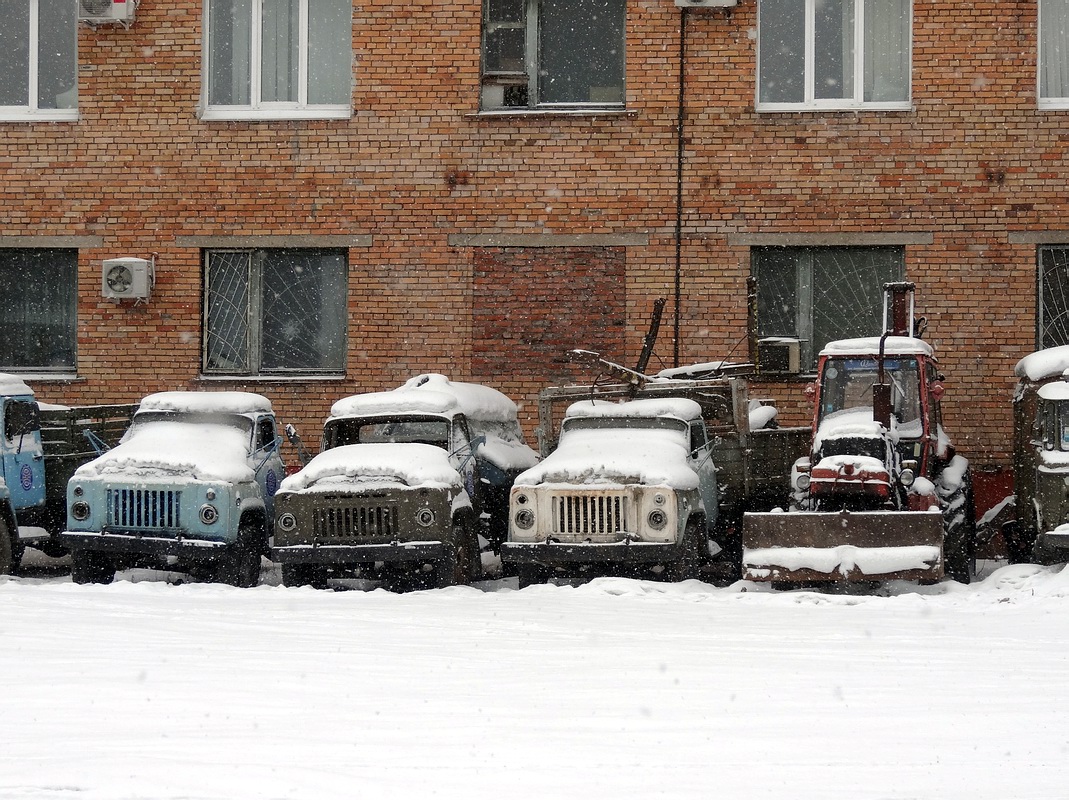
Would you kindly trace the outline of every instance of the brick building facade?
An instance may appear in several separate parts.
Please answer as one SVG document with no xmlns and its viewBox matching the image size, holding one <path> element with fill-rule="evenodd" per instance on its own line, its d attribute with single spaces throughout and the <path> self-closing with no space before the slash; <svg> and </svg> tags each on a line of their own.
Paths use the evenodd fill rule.
<svg viewBox="0 0 1069 800">
<path fill-rule="evenodd" d="M 208 56 L 232 68 L 242 60 L 217 43 L 247 14 L 266 14 L 261 2 L 141 0 L 132 25 L 77 26 L 76 96 L 0 116 L 1 276 L 0 324 L 10 342 L 0 370 L 22 372 L 45 401 L 75 403 L 130 401 L 155 390 L 241 388 L 265 394 L 311 441 L 335 398 L 395 386 L 415 372 L 438 371 L 495 385 L 522 403 L 525 423 L 532 428 L 538 389 L 576 374 L 561 356 L 569 347 L 595 348 L 624 363 L 635 360 L 655 297 L 670 298 L 652 366 L 745 355 L 748 333 L 746 281 L 760 267 L 774 284 L 779 263 L 845 289 L 844 300 L 814 283 L 813 307 L 832 304 L 802 326 L 835 325 L 837 302 L 854 303 L 842 274 L 864 285 L 872 252 L 918 286 L 918 301 L 947 378 L 946 423 L 961 451 L 981 467 L 1009 464 L 1013 364 L 1036 347 L 1042 312 L 1040 264 L 1060 265 L 1058 245 L 1069 243 L 1065 112 L 1038 81 L 1041 33 L 1038 2 L 900 1 L 905 52 L 879 55 L 880 64 L 905 63 L 905 95 L 868 93 L 870 65 L 859 53 L 871 32 L 860 23 L 863 0 L 837 32 L 858 30 L 851 69 L 867 87 L 821 102 L 826 67 L 773 24 L 806 12 L 818 44 L 826 19 L 812 20 L 813 0 L 742 0 L 732 9 L 679 9 L 669 0 L 630 0 L 620 48 L 622 93 L 607 65 L 581 102 L 540 102 L 550 91 L 530 69 L 494 66 L 497 0 L 357 2 L 351 13 L 351 94 L 339 103 L 275 105 L 245 100 L 232 74 L 220 90 Z M 38 266 L 57 252 L 71 261 L 58 280 L 73 282 L 64 318 L 33 337 L 24 333 L 38 308 L 19 296 L 21 275 L 54 284 Z M 155 284 L 148 303 L 102 298 L 101 261 L 126 256 L 155 259 Z M 796 423 L 805 420 L 804 377 L 759 386 Z M 556 5 L 520 1 L 518 36 L 536 36 Z M 818 73 L 804 92 L 773 59 L 782 44 L 787 62 Z M 543 77 L 559 66 L 528 37 L 525 63 Z M 65 354 L 25 355 L 62 329 L 72 338 Z M 334 328 L 310 322 L 321 308 L 348 308 Z M 253 39 L 252 62 L 275 58 L 266 33 Z M 804 310 L 780 308 L 771 294 L 769 315 L 801 320 Z M 315 8 L 297 24 L 326 37 Z M 290 296 L 286 270 L 295 270 L 307 287 Z M 593 26 L 615 6 L 594 0 Z M 266 97 L 266 69 L 251 84 Z M 1055 300 L 1046 312 L 1056 340 Z M 867 26 L 881 25 L 871 0 Z"/>
</svg>

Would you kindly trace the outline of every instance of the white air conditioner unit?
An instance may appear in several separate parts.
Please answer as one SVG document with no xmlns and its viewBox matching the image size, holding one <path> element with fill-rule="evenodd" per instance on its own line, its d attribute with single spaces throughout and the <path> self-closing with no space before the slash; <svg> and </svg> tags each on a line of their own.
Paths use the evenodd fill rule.
<svg viewBox="0 0 1069 800">
<path fill-rule="evenodd" d="M 79 7 L 78 18 L 93 25 L 116 23 L 126 26 L 133 21 L 138 0 L 78 0 Z"/>
<path fill-rule="evenodd" d="M 140 258 L 124 257 L 102 261 L 102 293 L 104 298 L 116 299 L 149 300 L 154 280 L 154 265 L 152 261 Z"/>
<path fill-rule="evenodd" d="M 759 375 L 797 375 L 800 371 L 800 343 L 798 339 L 783 337 L 771 337 L 758 340 L 757 369 Z"/>
<path fill-rule="evenodd" d="M 676 6 L 680 8 L 692 8 L 696 9 L 705 8 L 729 8 L 737 6 L 737 0 L 674 0 Z"/>
</svg>

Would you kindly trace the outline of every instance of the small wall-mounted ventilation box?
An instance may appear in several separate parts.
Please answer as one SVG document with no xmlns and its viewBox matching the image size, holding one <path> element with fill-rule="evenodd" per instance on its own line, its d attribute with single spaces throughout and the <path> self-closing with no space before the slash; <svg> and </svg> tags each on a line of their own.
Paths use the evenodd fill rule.
<svg viewBox="0 0 1069 800">
<path fill-rule="evenodd" d="M 122 24 L 128 27 L 133 20 L 137 4 L 136 0 L 78 0 L 78 19 L 93 25 L 100 25 L 113 23 Z"/>
<path fill-rule="evenodd" d="M 140 258 L 125 257 L 105 260 L 102 263 L 102 294 L 105 299 L 119 299 L 148 300 L 151 294 L 153 279 L 153 266 L 152 261 Z"/>
<path fill-rule="evenodd" d="M 759 375 L 797 375 L 800 371 L 800 343 L 798 339 L 783 337 L 771 337 L 758 340 L 757 369 Z"/>
<path fill-rule="evenodd" d="M 737 0 L 674 0 L 676 7 L 697 9 L 704 8 L 729 8 L 737 6 Z"/>
</svg>

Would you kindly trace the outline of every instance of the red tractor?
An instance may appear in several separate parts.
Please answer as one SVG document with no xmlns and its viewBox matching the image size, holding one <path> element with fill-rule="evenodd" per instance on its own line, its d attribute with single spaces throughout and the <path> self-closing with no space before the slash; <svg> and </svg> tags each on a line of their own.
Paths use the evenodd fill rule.
<svg viewBox="0 0 1069 800">
<path fill-rule="evenodd" d="M 795 462 L 792 477 L 792 503 L 789 512 L 746 513 L 743 526 L 743 577 L 753 580 L 778 582 L 914 580 L 937 580 L 947 576 L 968 584 L 974 571 L 975 516 L 968 462 L 956 453 L 942 426 L 940 402 L 945 390 L 931 346 L 915 335 L 913 283 L 894 283 L 885 285 L 884 332 L 881 336 L 830 342 L 820 353 L 817 380 L 809 389 L 815 402 L 811 454 Z"/>
</svg>

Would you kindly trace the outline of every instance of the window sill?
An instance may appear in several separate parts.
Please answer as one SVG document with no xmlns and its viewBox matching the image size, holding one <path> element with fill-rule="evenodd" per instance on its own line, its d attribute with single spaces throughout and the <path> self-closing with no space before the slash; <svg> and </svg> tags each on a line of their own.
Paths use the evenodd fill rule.
<svg viewBox="0 0 1069 800">
<path fill-rule="evenodd" d="M 31 371 L 19 372 L 14 371 L 10 368 L 0 370 L 0 372 L 7 372 L 16 376 L 24 381 L 32 381 L 36 383 L 43 383 L 66 384 L 85 382 L 87 378 L 81 377 L 75 373 L 39 373 Z"/>
<path fill-rule="evenodd" d="M 215 375 L 199 374 L 195 381 L 207 383 L 289 383 L 312 382 L 340 382 L 346 379 L 345 374 L 312 374 L 290 375 Z"/>
<path fill-rule="evenodd" d="M 819 106 L 799 104 L 758 104 L 755 109 L 758 114 L 811 114 L 830 113 L 845 114 L 849 113 L 890 112 L 911 112 L 915 110 L 912 103 L 885 103 L 856 105 L 823 105 Z"/>
<path fill-rule="evenodd" d="M 277 109 L 242 107 L 230 107 L 226 108 L 208 108 L 200 112 L 200 119 L 205 122 L 222 121 L 276 121 L 299 120 L 349 120 L 352 116 L 352 109 L 348 107 L 323 107 L 299 109 Z"/>
<path fill-rule="evenodd" d="M 586 107 L 588 108 L 512 108 L 485 110 L 464 115 L 469 118 L 520 118 L 575 117 L 612 116 L 625 117 L 637 116 L 637 111 L 627 109 L 621 107 L 605 108 Z"/>
<path fill-rule="evenodd" d="M 60 122 L 75 122 L 79 121 L 78 109 L 57 111 L 37 111 L 17 110 L 7 107 L 0 110 L 0 123 L 17 123 Z"/>
</svg>

